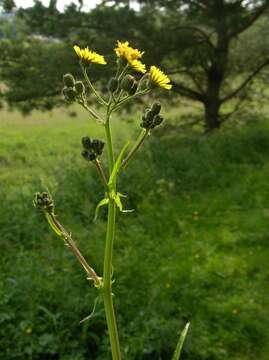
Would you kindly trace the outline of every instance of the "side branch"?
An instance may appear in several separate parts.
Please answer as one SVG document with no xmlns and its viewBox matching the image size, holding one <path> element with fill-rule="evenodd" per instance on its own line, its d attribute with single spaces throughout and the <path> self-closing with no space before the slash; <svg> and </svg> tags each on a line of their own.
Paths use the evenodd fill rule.
<svg viewBox="0 0 269 360">
<path fill-rule="evenodd" d="M 214 43 L 210 40 L 210 35 L 212 35 L 205 32 L 207 31 L 205 31 L 200 28 L 193 26 L 189 26 L 185 25 L 187 26 L 178 26 L 172 30 L 188 30 L 193 32 L 199 34 L 212 49 L 215 49 L 215 47 Z"/>
<path fill-rule="evenodd" d="M 267 59 L 254 70 L 236 89 L 229 94 L 220 100 L 223 103 L 229 100 L 234 97 L 242 90 L 243 90 L 246 85 L 262 70 L 265 66 L 269 65 L 269 59 Z"/>
<path fill-rule="evenodd" d="M 185 97 L 190 98 L 193 100 L 197 101 L 204 102 L 205 98 L 205 97 L 204 93 L 196 91 L 180 83 L 177 83 L 173 82 L 173 85 L 172 90 L 177 93 Z"/>
<path fill-rule="evenodd" d="M 232 38 L 238 35 L 243 32 L 247 29 L 261 16 L 262 16 L 269 7 L 269 4 L 266 0 L 266 3 L 251 14 L 248 18 L 244 19 L 242 26 L 241 26 L 236 30 L 233 31 L 229 33 L 229 37 Z"/>
</svg>

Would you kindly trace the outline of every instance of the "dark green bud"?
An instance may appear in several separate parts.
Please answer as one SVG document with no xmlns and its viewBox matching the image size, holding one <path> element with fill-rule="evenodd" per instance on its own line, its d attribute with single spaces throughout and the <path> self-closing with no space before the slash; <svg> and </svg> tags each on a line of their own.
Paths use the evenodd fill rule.
<svg viewBox="0 0 269 360">
<path fill-rule="evenodd" d="M 149 122 L 153 122 L 154 118 L 155 115 L 151 109 L 147 109 L 145 112 L 145 119 Z"/>
<path fill-rule="evenodd" d="M 128 93 L 133 86 L 135 82 L 135 78 L 133 76 L 129 75 L 125 75 L 121 82 L 120 87 L 121 85 L 121 89 L 127 91 Z"/>
<path fill-rule="evenodd" d="M 108 84 L 108 90 L 112 93 L 116 91 L 118 89 L 119 83 L 118 79 L 114 78 L 111 78 Z"/>
<path fill-rule="evenodd" d="M 154 115 L 158 115 L 160 113 L 161 109 L 161 104 L 159 102 L 155 102 L 155 104 L 154 102 L 151 108 L 151 110 Z"/>
<path fill-rule="evenodd" d="M 97 156 L 96 155 L 93 151 L 89 150 L 83 150 L 81 154 L 84 159 L 88 161 L 92 161 L 96 159 Z"/>
<path fill-rule="evenodd" d="M 137 82 L 135 81 L 133 84 L 133 85 L 129 91 L 128 92 L 129 95 L 134 95 L 136 93 L 138 86 Z"/>
<path fill-rule="evenodd" d="M 53 213 L 54 209 L 54 206 L 53 201 L 49 194 L 46 192 L 41 192 L 43 193 L 37 192 L 39 193 L 35 193 L 33 203 L 35 207 L 41 210 L 47 211 L 49 213 Z"/>
<path fill-rule="evenodd" d="M 75 80 L 72 74 L 68 73 L 64 75 L 63 78 L 63 82 L 66 87 L 73 87 L 75 83 Z"/>
<path fill-rule="evenodd" d="M 70 87 L 64 87 L 62 91 L 64 96 L 66 100 L 72 102 L 70 101 L 74 101 L 76 97 L 76 93 L 74 89 Z"/>
<path fill-rule="evenodd" d="M 75 89 L 79 95 L 81 95 L 85 93 L 85 87 L 82 81 L 79 81 L 75 82 Z"/>
<path fill-rule="evenodd" d="M 84 136 L 86 137 L 83 137 L 81 141 L 84 148 L 88 150 L 91 150 L 92 148 L 92 144 L 90 138 L 88 136 Z"/>
<path fill-rule="evenodd" d="M 158 115 L 156 115 L 154 119 L 154 126 L 156 126 L 160 125 L 163 121 L 164 120 L 162 116 Z"/>
<path fill-rule="evenodd" d="M 95 138 L 92 142 L 92 148 L 94 152 L 98 155 L 101 155 L 102 154 L 105 143 L 103 141 L 96 139 Z"/>
</svg>

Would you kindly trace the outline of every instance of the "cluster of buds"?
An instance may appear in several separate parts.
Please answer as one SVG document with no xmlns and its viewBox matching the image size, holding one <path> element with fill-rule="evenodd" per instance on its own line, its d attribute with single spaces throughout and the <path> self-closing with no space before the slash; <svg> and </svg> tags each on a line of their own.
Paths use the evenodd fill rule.
<svg viewBox="0 0 269 360">
<path fill-rule="evenodd" d="M 103 141 L 96 139 L 91 140 L 88 136 L 86 136 L 82 138 L 82 145 L 84 149 L 82 152 L 82 157 L 88 161 L 92 161 L 96 160 L 96 158 L 102 154 L 105 143 Z"/>
<path fill-rule="evenodd" d="M 63 80 L 64 86 L 62 91 L 65 98 L 68 102 L 74 101 L 85 94 L 85 87 L 82 81 L 75 81 L 73 75 L 68 73 L 63 76 Z"/>
<path fill-rule="evenodd" d="M 161 110 L 161 104 L 156 102 L 156 103 L 153 104 L 151 108 L 146 109 L 143 116 L 142 117 L 142 121 L 140 125 L 143 128 L 147 130 L 153 129 L 155 127 L 159 125 L 163 122 L 163 117 L 159 115 L 159 114 Z"/>
<path fill-rule="evenodd" d="M 33 203 L 35 207 L 41 210 L 43 210 L 51 214 L 53 214 L 54 210 L 54 204 L 52 199 L 50 195 L 46 192 L 39 192 L 35 194 L 34 198 Z"/>
</svg>

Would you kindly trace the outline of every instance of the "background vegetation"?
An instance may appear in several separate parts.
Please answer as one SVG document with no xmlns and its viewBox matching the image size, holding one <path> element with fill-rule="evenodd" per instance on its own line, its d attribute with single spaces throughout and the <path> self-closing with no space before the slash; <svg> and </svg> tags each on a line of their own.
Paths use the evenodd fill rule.
<svg viewBox="0 0 269 360">
<path fill-rule="evenodd" d="M 125 359 L 170 359 L 180 330 L 188 319 L 192 321 L 191 330 L 184 349 L 183 360 L 267 360 L 269 355 L 268 259 L 269 130 L 266 100 L 268 73 L 267 66 L 221 110 L 227 113 L 233 112 L 239 100 L 240 108 L 215 132 L 204 135 L 203 103 L 180 97 L 175 92 L 163 98 L 165 125 L 154 133 L 123 176 L 120 185 L 121 191 L 128 194 L 125 206 L 136 209 L 134 213 L 119 216 L 114 265 L 116 281 L 114 288 L 120 335 Z M 115 39 L 127 39 L 147 50 L 147 63 L 153 61 L 170 70 L 174 81 L 194 90 L 190 78 L 180 75 L 184 68 L 199 76 L 202 64 L 197 52 L 197 44 L 189 40 L 197 37 L 197 33 L 179 32 L 174 40 L 174 52 L 168 54 L 167 44 L 173 44 L 171 27 L 165 34 L 161 25 L 173 24 L 171 6 L 179 6 L 180 1 L 157 2 L 154 12 L 147 4 L 138 11 L 131 10 L 128 4 L 104 4 L 90 12 L 85 12 L 79 3 L 71 5 L 62 14 L 57 10 L 55 0 L 47 8 L 37 1 L 34 7 L 18 11 L 16 16 L 7 9 L 2 12 L 0 28 L 2 109 L 0 113 L 0 220 L 1 242 L 0 287 L 0 359 L 75 360 L 93 359 L 108 360 L 108 341 L 103 307 L 98 305 L 94 318 L 80 326 L 79 321 L 91 312 L 95 300 L 82 271 L 63 245 L 49 230 L 43 218 L 32 206 L 33 192 L 48 188 L 55 199 L 57 213 L 91 263 L 101 272 L 105 215 L 103 210 L 96 224 L 92 221 L 96 204 L 102 196 L 102 189 L 94 170 L 80 156 L 80 138 L 86 135 L 103 138 L 102 128 L 87 119 L 85 112 L 74 105 L 65 108 L 60 94 L 62 73 L 69 71 L 80 77 L 71 47 L 73 43 L 88 44 L 105 53 L 111 52 Z M 225 74 L 233 79 L 228 84 L 223 80 L 223 91 L 234 91 L 268 56 L 266 29 L 268 13 L 264 10 L 248 30 L 233 40 L 229 52 L 231 69 Z M 113 135 L 119 149 L 125 137 L 132 139 L 138 131 L 143 103 L 126 110 L 113 119 Z M 109 66 L 104 74 L 94 73 L 102 78 L 98 86 L 105 88 L 104 78 L 112 71 Z M 194 23 L 210 33 L 211 24 L 198 23 L 199 15 Z M 195 4 L 217 4 L 217 1 L 191 1 Z M 176 16 L 186 20 L 190 15 L 183 12 Z M 243 7 L 245 17 L 255 10 Z M 183 52 L 184 38 L 189 45 Z M 160 41 L 161 36 L 170 36 L 166 41 Z M 180 67 L 173 74 L 174 63 Z M 262 1 L 257 4 L 262 7 L 268 4 Z M 206 89 L 207 80 L 200 78 Z"/>
</svg>

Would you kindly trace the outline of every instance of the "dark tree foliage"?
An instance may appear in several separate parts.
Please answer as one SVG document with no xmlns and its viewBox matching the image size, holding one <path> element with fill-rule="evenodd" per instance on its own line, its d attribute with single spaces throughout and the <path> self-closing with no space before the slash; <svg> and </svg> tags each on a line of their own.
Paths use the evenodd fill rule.
<svg viewBox="0 0 269 360">
<path fill-rule="evenodd" d="M 155 59 L 169 67 L 171 76 L 174 81 L 173 90 L 179 94 L 202 104 L 205 110 L 205 126 L 207 130 L 219 128 L 224 121 L 239 108 L 241 101 L 246 97 L 252 81 L 269 65 L 269 48 L 258 42 L 262 35 L 262 29 L 256 33 L 258 47 L 257 45 L 250 57 L 247 53 L 249 39 L 245 34 L 249 34 L 256 22 L 263 16 L 268 18 L 269 0 L 170 0 L 138 0 L 142 7 L 141 12 L 147 13 L 153 18 L 154 10 L 158 12 L 158 20 L 151 23 L 152 31 L 147 32 L 148 41 L 155 44 Z M 231 99 L 234 109 L 228 113 L 222 113 L 222 109 Z M 113 5 L 126 4 L 126 1 L 116 0 Z M 265 21 L 263 29 L 268 27 Z M 236 48 L 240 48 L 240 57 Z"/>
<path fill-rule="evenodd" d="M 167 70 L 174 83 L 173 92 L 202 104 L 205 111 L 205 126 L 207 130 L 219 128 L 239 106 L 250 92 L 250 86 L 257 77 L 263 74 L 269 62 L 268 25 L 268 16 L 269 0 L 140 0 L 140 11 L 134 11 L 130 6 L 135 2 L 123 0 L 104 1 L 91 12 L 83 12 L 82 1 L 76 5 L 72 3 L 66 7 L 63 14 L 56 9 L 56 1 L 51 0 L 48 8 L 37 0 L 32 8 L 19 10 L 18 15 L 28 28 L 28 38 L 40 33 L 50 41 L 58 40 L 66 50 L 65 58 L 62 64 L 71 63 L 69 69 L 77 72 L 77 62 L 72 49 L 72 45 L 89 46 L 104 55 L 110 54 L 116 40 L 129 40 L 132 45 L 146 50 L 144 60 L 147 65 L 155 64 Z M 47 68 L 56 78 L 50 77 L 50 82 L 36 78 L 33 80 L 41 87 L 42 81 L 46 81 L 45 89 L 51 87 L 51 95 L 60 87 L 62 69 L 56 70 Z M 94 69 L 93 77 L 107 77 L 111 72 L 109 55 L 107 66 Z M 14 60 L 25 78 L 28 71 L 24 66 L 20 59 L 10 59 L 9 66 Z M 58 45 L 55 49 L 54 56 L 62 56 Z M 13 91 L 13 82 L 9 80 L 10 95 Z M 5 82 L 12 73 L 5 70 Z M 8 96 L 7 100 L 14 105 L 13 97 Z M 42 89 L 34 93 L 39 94 L 42 103 Z M 226 105 L 229 104 L 229 113 Z M 44 66 L 40 61 L 40 67 Z"/>
<path fill-rule="evenodd" d="M 11 12 L 16 6 L 16 4 L 14 0 L 0 0 L 0 9 L 2 8 L 4 12 Z"/>
</svg>

